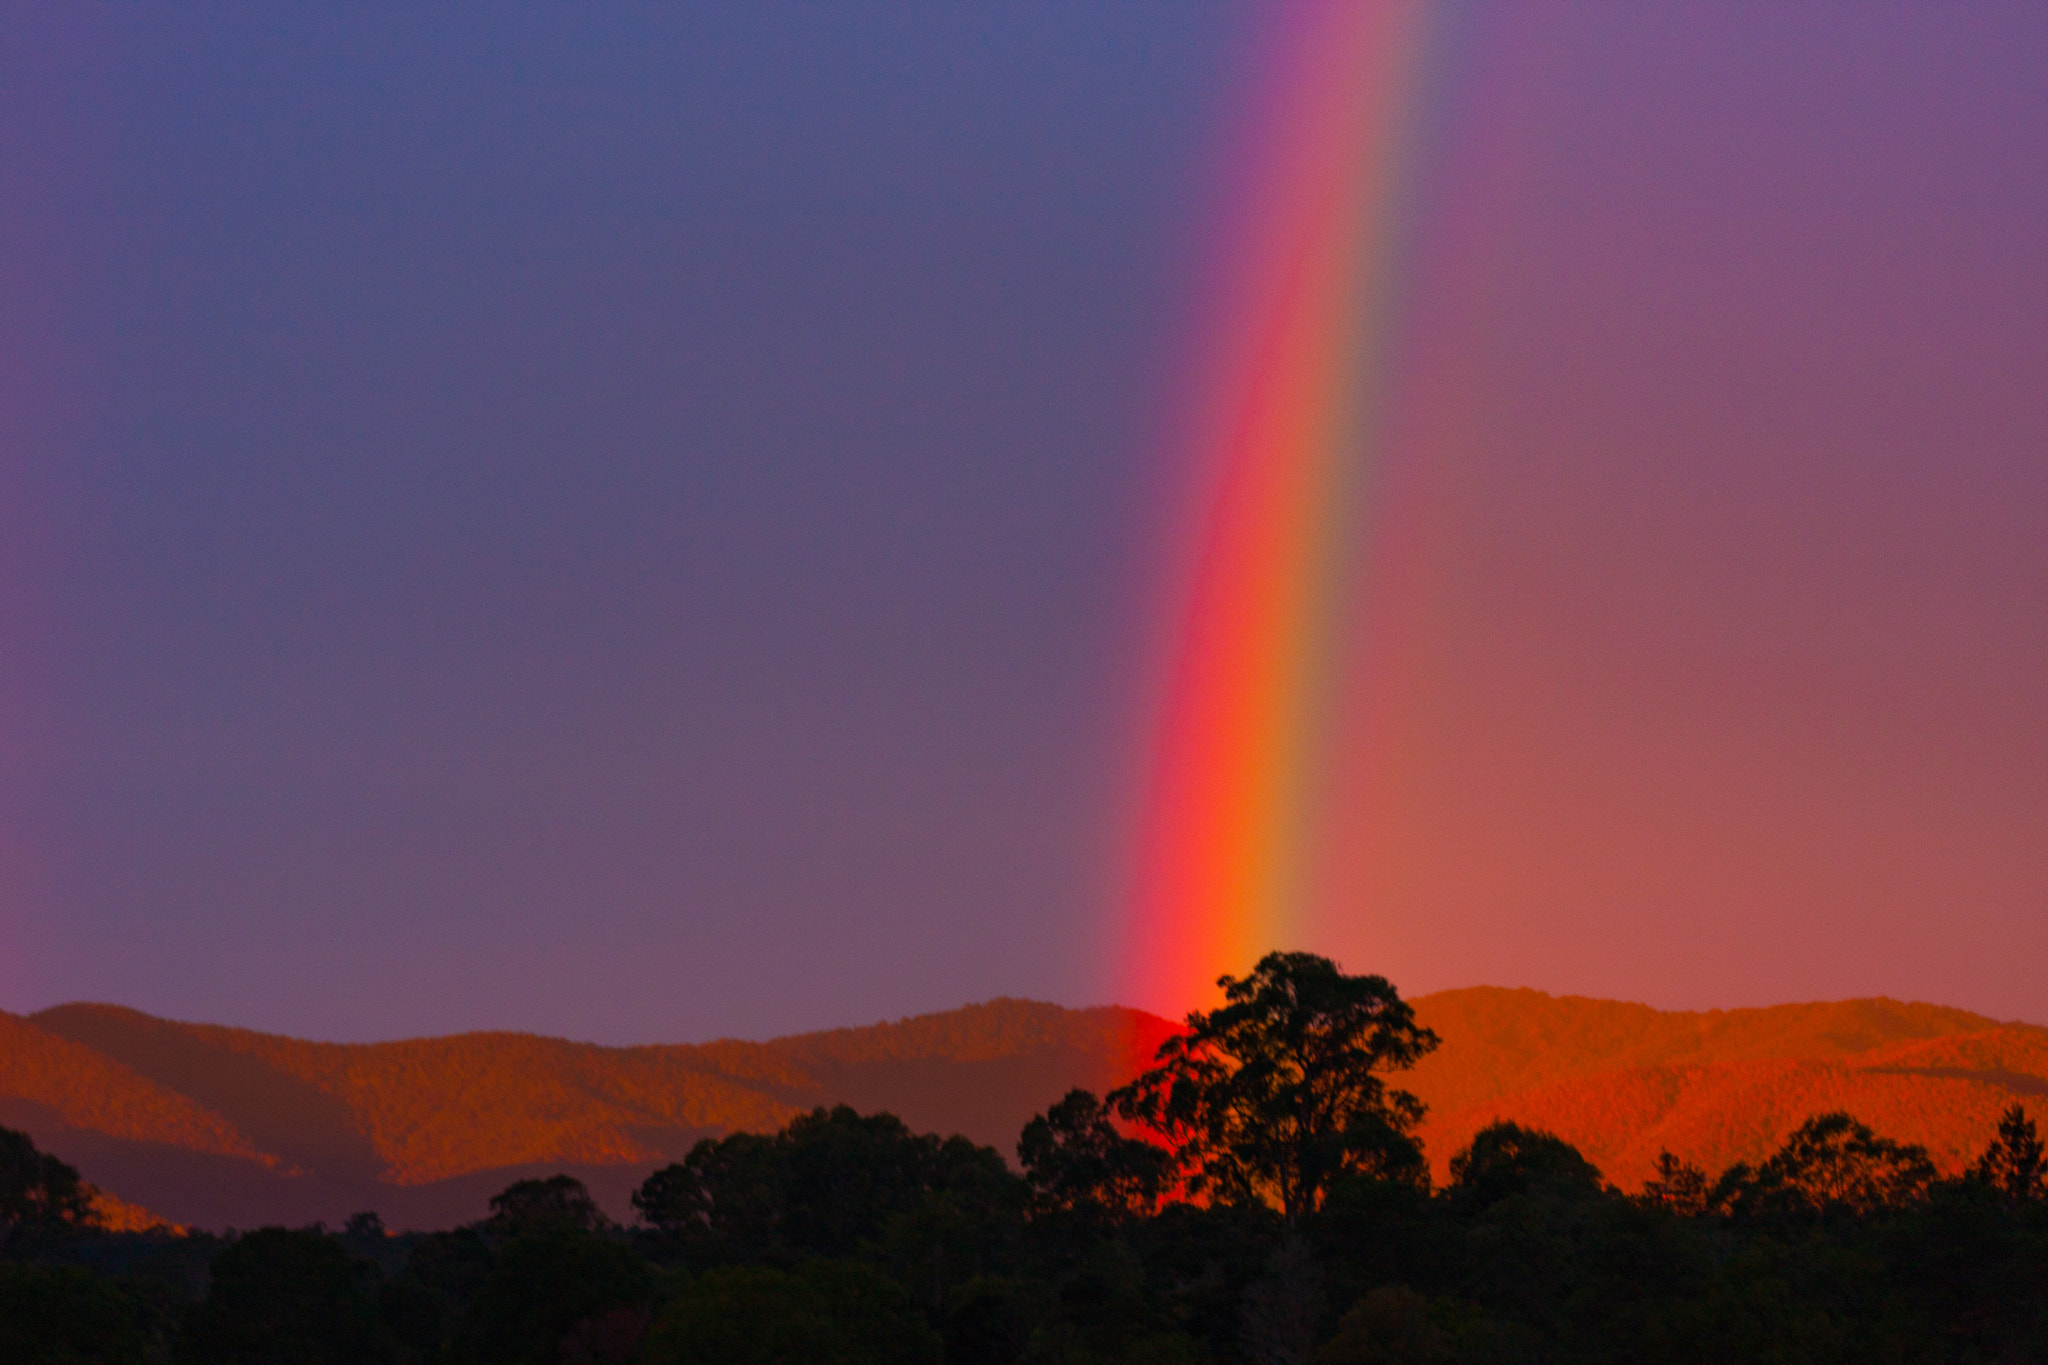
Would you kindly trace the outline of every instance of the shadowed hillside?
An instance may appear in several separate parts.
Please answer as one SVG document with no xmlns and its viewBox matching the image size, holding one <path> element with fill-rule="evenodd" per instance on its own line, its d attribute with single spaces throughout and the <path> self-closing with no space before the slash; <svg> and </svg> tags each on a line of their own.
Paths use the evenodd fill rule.
<svg viewBox="0 0 2048 1365">
<path fill-rule="evenodd" d="M 1104 1089 L 1121 1081 L 1170 1028 L 1164 1021 L 1123 1009 L 1077 1010 L 1001 999 L 922 1019 L 762 1042 L 613 1048 L 506 1032 L 365 1045 L 322 1044 L 216 1026 L 174 1023 L 115 1006 L 67 1004 L 27 1018 L 0 1016 L 0 1122 L 23 1129 L 113 1193 L 184 1224 L 215 1226 L 339 1219 L 372 1207 L 397 1226 L 448 1226 L 480 1216 L 489 1196 L 514 1179 L 563 1169 L 579 1176 L 617 1217 L 628 1214 L 626 1196 L 652 1168 L 683 1155 L 698 1138 L 738 1129 L 771 1130 L 819 1103 L 893 1110 L 918 1128 L 961 1133 L 1008 1152 L 1024 1122 L 1075 1084 Z"/>
<path fill-rule="evenodd" d="M 614 1048 L 507 1032 L 363 1045 L 317 1043 L 216 1026 L 175 1023 L 109 1005 L 65 1005 L 25 1018 L 0 1013 L 0 1124 L 24 1129 L 113 1195 L 182 1223 L 212 1227 L 337 1220 L 371 1207 L 396 1226 L 448 1226 L 481 1216 L 489 1196 L 516 1178 L 562 1170 L 578 1175 L 616 1217 L 638 1181 L 704 1136 L 739 1129 L 768 1131 L 818 1103 L 892 1110 L 920 1131 L 959 1132 L 1010 1154 L 1023 1123 L 1076 1084 L 1103 1091 L 1132 1076 L 1173 1025 L 1143 1012 L 1001 1000 L 910 1020 L 767 1041 Z M 1444 1045 L 1403 1081 L 1432 1108 L 1422 1136 L 1439 1179 L 1453 1153 L 1496 1116 L 1557 1130 L 1625 1188 L 1638 1184 L 1664 1147 L 1710 1169 L 1761 1157 L 1813 1112 L 1845 1108 L 1893 1137 L 1923 1143 L 1949 1169 L 1983 1147 L 1999 1111 L 2014 1098 L 2048 1109 L 2048 1029 L 2001 1023 L 1952 1009 L 1880 999 L 1692 1014 L 1522 990 L 1475 988 L 1419 998 L 1416 1009 Z"/>
</svg>

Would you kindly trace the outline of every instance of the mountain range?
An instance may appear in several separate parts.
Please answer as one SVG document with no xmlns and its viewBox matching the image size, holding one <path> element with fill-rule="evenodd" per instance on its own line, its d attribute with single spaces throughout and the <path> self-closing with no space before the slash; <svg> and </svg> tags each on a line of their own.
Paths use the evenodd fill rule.
<svg viewBox="0 0 2048 1365">
<path fill-rule="evenodd" d="M 172 1022 L 118 1006 L 72 1003 L 25 1016 L 0 1013 L 0 1124 L 24 1130 L 99 1186 L 117 1225 L 162 1220 L 208 1228 L 338 1220 L 374 1208 L 393 1227 L 447 1227 L 481 1216 L 489 1196 L 521 1176 L 569 1171 L 617 1217 L 644 1176 L 703 1137 L 736 1130 L 770 1131 L 819 1103 L 895 1112 L 917 1130 L 964 1134 L 1010 1154 L 1023 1123 L 1075 1085 L 1104 1091 L 1136 1073 L 1175 1024 L 1119 1006 L 1080 1010 L 1005 998 L 931 1016 L 766 1041 L 616 1048 L 516 1033 L 481 1033 L 373 1044 L 320 1043 L 213 1025 Z M 1477 1130 L 1500 1116 L 1558 1132 L 1625 1189 L 1637 1187 L 1665 1148 L 1710 1170 L 1763 1157 L 1811 1113 L 1844 1108 L 1891 1137 L 1924 1144 L 1943 1168 L 1957 1170 L 1983 1147 L 2007 1104 L 2048 1110 L 2048 1027 L 2001 1022 L 1947 1007 L 1874 999 L 1698 1013 L 1484 986 L 1420 997 L 1413 1004 L 1443 1045 L 1399 1082 L 1430 1106 L 1422 1136 L 1436 1177 Z"/>
</svg>

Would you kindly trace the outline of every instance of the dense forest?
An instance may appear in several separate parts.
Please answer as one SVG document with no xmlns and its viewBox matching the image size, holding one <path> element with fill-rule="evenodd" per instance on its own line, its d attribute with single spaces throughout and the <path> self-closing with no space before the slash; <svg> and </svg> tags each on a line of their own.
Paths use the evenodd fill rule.
<svg viewBox="0 0 2048 1365">
<path fill-rule="evenodd" d="M 2033 1120 L 2016 1104 L 1964 1174 L 1946 1177 L 1924 1149 L 1878 1135 L 1846 1112 L 1814 1115 L 1766 1159 L 1709 1173 L 1666 1153 L 1638 1193 L 1622 1194 L 1571 1143 L 1505 1120 L 1480 1129 L 1435 1179 L 1418 1137 L 1425 1109 L 1398 1081 L 1439 1043 L 1390 984 L 1306 954 L 1272 954 L 1161 1045 L 1150 1069 L 1106 1095 L 1076 1089 L 1023 1127 L 1011 1161 L 968 1138 L 919 1134 L 891 1114 L 821 1107 L 770 1133 L 708 1138 L 638 1187 L 631 1225 L 615 1225 L 572 1177 L 520 1180 L 492 1199 L 487 1219 L 445 1232 L 392 1234 L 369 1212 L 345 1224 L 221 1233 L 105 1231 L 80 1172 L 0 1128 L 0 1365 L 67 1362 L 490 1362 L 577 1365 L 686 1362 L 989 1362 L 2030 1361 L 2048 1359 L 2048 1168 Z"/>
</svg>

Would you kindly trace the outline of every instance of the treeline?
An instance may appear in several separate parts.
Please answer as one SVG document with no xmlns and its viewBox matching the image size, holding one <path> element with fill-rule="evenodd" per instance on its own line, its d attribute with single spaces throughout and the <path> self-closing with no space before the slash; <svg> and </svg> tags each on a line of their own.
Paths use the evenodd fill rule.
<svg viewBox="0 0 2048 1365">
<path fill-rule="evenodd" d="M 70 1362 L 472 1362 L 501 1365 L 1178 1363 L 2048 1361 L 2048 1171 L 2034 1122 L 2016 1105 L 1966 1174 L 1945 1179 L 1923 1149 L 1890 1141 L 1840 1113 L 1810 1119 L 1765 1162 L 1710 1174 L 1667 1154 L 1643 1192 L 1624 1196 L 1562 1138 L 1502 1122 L 1480 1132 L 1435 1188 L 1414 1135 L 1423 1107 L 1390 1081 L 1437 1044 L 1390 984 L 1305 954 L 1274 954 L 1162 1047 L 1153 1070 L 1108 1096 L 1073 1091 L 1020 1134 L 1016 1165 L 965 1139 L 916 1134 L 891 1115 L 819 1108 L 776 1133 L 707 1140 L 639 1187 L 631 1226 L 612 1224 L 573 1178 L 520 1181 L 493 1199 L 486 1220 L 447 1232 L 391 1235 L 368 1213 L 338 1230 L 269 1228 L 237 1236 L 101 1233 L 78 1172 L 0 1129 L 0 1365 Z"/>
</svg>

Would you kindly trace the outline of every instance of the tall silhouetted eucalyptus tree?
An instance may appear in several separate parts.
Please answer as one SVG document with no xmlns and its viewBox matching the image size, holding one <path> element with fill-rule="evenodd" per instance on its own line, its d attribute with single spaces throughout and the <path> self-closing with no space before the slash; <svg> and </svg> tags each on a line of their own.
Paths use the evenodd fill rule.
<svg viewBox="0 0 2048 1365">
<path fill-rule="evenodd" d="M 2048 1190 L 2048 1160 L 2044 1160 L 2044 1147 L 2034 1123 L 2021 1105 L 2014 1103 L 2002 1115 L 1997 1135 L 1968 1173 L 1970 1178 L 1993 1187 L 2011 1203 L 2021 1204 L 2040 1200 Z"/>
<path fill-rule="evenodd" d="M 1221 1202 L 1269 1201 L 1290 1220 L 1319 1207 L 1334 1182 L 1349 1173 L 1419 1181 L 1426 1173 L 1419 1145 L 1411 1134 L 1426 1110 L 1411 1093 L 1386 1086 L 1382 1073 L 1409 1068 L 1439 1043 L 1384 977 L 1347 975 L 1328 958 L 1298 952 L 1268 954 L 1247 978 L 1220 977 L 1227 1003 L 1218 1010 L 1187 1015 L 1187 1031 L 1161 1044 L 1154 1068 L 1108 1097 L 1122 1117 L 1154 1128 L 1172 1146 L 1191 1193 Z"/>
</svg>

